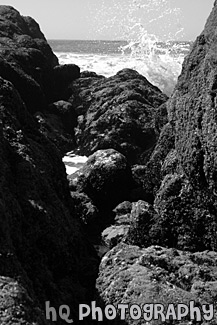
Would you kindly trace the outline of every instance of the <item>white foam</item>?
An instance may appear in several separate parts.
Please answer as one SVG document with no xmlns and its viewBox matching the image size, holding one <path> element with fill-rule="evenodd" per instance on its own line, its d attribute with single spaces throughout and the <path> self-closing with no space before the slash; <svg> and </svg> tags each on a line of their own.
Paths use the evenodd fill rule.
<svg viewBox="0 0 217 325">
<path fill-rule="evenodd" d="M 147 56 L 125 54 L 121 55 L 106 55 L 80 54 L 79 57 L 77 53 L 66 53 L 64 57 L 62 52 L 56 52 L 56 54 L 59 59 L 60 64 L 64 64 L 73 63 L 79 66 L 82 71 L 88 70 L 107 77 L 114 75 L 119 71 L 125 68 L 133 69 L 137 71 L 141 74 L 145 76 L 150 82 L 160 88 L 166 94 L 170 95 L 177 81 L 177 79 L 181 71 L 182 64 L 184 57 L 184 55 L 177 56 L 176 58 L 167 54 Z"/>
<path fill-rule="evenodd" d="M 69 152 L 67 155 L 62 158 L 62 160 L 65 165 L 67 175 L 71 175 L 75 173 L 77 170 L 81 169 L 86 162 L 88 158 L 89 157 L 83 156 L 79 156 Z"/>
<path fill-rule="evenodd" d="M 79 156 L 73 155 L 75 156 L 64 156 L 62 160 L 65 163 L 75 163 L 73 164 L 83 163 L 83 164 L 87 161 L 88 157 L 84 156 Z"/>
<path fill-rule="evenodd" d="M 71 175 L 75 173 L 76 171 L 80 169 L 80 168 L 70 166 L 66 165 L 65 166 L 67 175 Z"/>
</svg>

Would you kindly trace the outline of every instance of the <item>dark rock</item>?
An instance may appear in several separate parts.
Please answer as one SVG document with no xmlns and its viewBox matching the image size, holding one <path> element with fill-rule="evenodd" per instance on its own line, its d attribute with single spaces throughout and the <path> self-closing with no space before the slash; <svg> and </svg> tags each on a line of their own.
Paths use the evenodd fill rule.
<svg viewBox="0 0 217 325">
<path fill-rule="evenodd" d="M 205 25 L 205 29 L 193 44 L 191 51 L 184 61 L 182 71 L 173 94 L 166 104 L 170 122 L 163 128 L 158 142 L 147 165 L 140 174 L 133 171 L 134 179 L 137 178 L 147 192 L 153 191 L 154 207 L 157 212 L 154 219 L 149 235 L 153 243 L 192 251 L 213 250 L 217 249 L 216 233 L 217 223 L 216 217 L 217 213 L 216 195 L 217 191 L 217 156 L 216 152 L 217 122 L 215 110 L 216 106 L 217 81 L 216 41 L 217 43 L 216 32 L 217 3 L 216 1 L 213 10 Z"/>
<path fill-rule="evenodd" d="M 106 304 L 112 304 L 116 306 L 118 304 L 135 304 L 142 307 L 145 303 L 162 304 L 165 309 L 165 315 L 169 304 L 185 304 L 189 306 L 190 301 L 194 301 L 196 307 L 205 304 L 212 304 L 216 297 L 217 265 L 217 255 L 215 252 L 207 251 L 196 253 L 183 252 L 175 249 L 168 249 L 157 246 L 151 246 L 146 249 L 142 249 L 137 246 L 131 246 L 124 244 L 120 244 L 103 256 L 100 266 L 99 276 L 97 280 L 97 287 L 101 300 Z M 143 311 L 141 320 L 135 320 L 126 312 L 125 324 L 144 324 Z M 188 316 L 180 321 L 174 320 L 166 320 L 171 324 L 179 324 L 188 325 L 190 320 Z M 207 322 L 202 319 L 200 324 L 215 324 L 217 320 L 216 313 L 213 320 Z M 158 325 L 164 323 L 160 319 L 156 320 L 152 319 L 151 324 Z M 120 320 L 116 319 L 116 324 L 120 324 Z"/>
<path fill-rule="evenodd" d="M 106 78 L 102 75 L 99 75 L 92 71 L 82 71 L 80 75 L 80 76 L 82 79 L 85 78 Z"/>
<path fill-rule="evenodd" d="M 75 141 L 72 135 L 66 132 L 66 128 L 59 117 L 55 114 L 51 114 L 38 112 L 34 114 L 34 116 L 38 123 L 38 125 L 40 132 L 44 134 L 49 140 L 53 142 L 53 143 L 60 152 L 62 155 L 76 147 Z M 66 126 L 70 124 L 71 123 L 67 123 Z"/>
<path fill-rule="evenodd" d="M 101 236 L 103 244 L 110 249 L 126 239 L 130 227 L 131 221 L 131 212 L 133 204 L 129 201 L 125 201 L 121 203 L 112 211 L 115 213 L 114 222 L 114 224 L 104 229 Z"/>
<path fill-rule="evenodd" d="M 52 70 L 54 66 L 58 64 L 58 60 L 47 43 L 37 23 L 31 18 L 21 16 L 18 11 L 11 7 L 7 6 L 0 6 L 0 43 L 1 47 L 0 54 L 0 76 L 5 79 L 11 81 L 19 92 L 23 100 L 31 112 L 42 110 L 53 95 L 53 74 Z"/>
<path fill-rule="evenodd" d="M 106 150 L 99 150 L 89 157 L 87 161 L 82 170 L 80 170 L 81 174 L 79 177 L 77 187 L 79 191 L 87 194 L 93 201 L 96 206 L 102 211 L 108 210 L 110 211 L 119 203 L 128 198 L 129 192 L 132 185 L 132 180 L 131 171 L 126 159 L 123 155 L 113 149 L 108 149 Z"/>
<path fill-rule="evenodd" d="M 164 164 L 164 161 L 168 154 L 174 147 L 174 137 L 172 125 L 168 122 L 163 128 L 161 132 L 157 143 L 146 165 L 136 165 L 132 167 L 132 171 L 134 182 L 138 185 L 134 187 L 138 189 L 138 193 L 132 193 L 133 199 L 136 200 L 141 199 L 153 204 L 156 193 L 160 186 L 163 175 L 162 165 Z"/>
<path fill-rule="evenodd" d="M 102 235 L 102 241 L 105 245 L 107 247 L 110 249 L 117 245 L 119 243 L 124 239 L 125 239 L 129 231 L 129 225 L 113 225 L 103 230 Z"/>
<path fill-rule="evenodd" d="M 73 64 L 63 64 L 65 65 L 61 65 L 55 66 L 53 70 L 54 74 L 54 80 L 55 84 L 54 87 L 56 94 L 56 99 L 61 98 L 67 100 L 72 94 L 72 93 L 68 87 L 72 81 L 80 77 L 80 69 L 77 65 Z"/>
<path fill-rule="evenodd" d="M 2 122 L 0 130 L 0 163 L 1 167 L 0 176 L 0 186 L 1 190 L 0 201 L 1 212 L 0 217 L 1 234 L 0 239 L 1 254 L 0 273 L 7 283 L 0 291 L 9 299 L 14 286 L 17 286 L 17 292 L 11 303 L 13 309 L 13 303 L 19 302 L 23 307 L 17 307 L 17 311 L 25 309 L 26 314 L 22 314 L 24 324 L 38 320 L 39 324 L 44 324 L 42 312 L 45 301 L 49 301 L 56 307 L 64 303 L 75 307 L 81 300 L 86 299 L 86 295 L 90 295 L 94 285 L 98 262 L 92 247 L 86 240 L 79 221 L 74 215 L 73 199 L 71 199 L 65 174 L 65 169 L 60 156 L 54 145 L 41 133 L 37 129 L 37 125 L 23 103 L 18 93 L 11 83 L 0 78 L 0 98 L 1 114 L 0 118 Z M 1 308 L 5 316 L 5 324 L 9 324 L 13 313 L 6 302 L 2 301 Z M 76 318 L 76 312 L 72 311 L 72 316 Z M 13 284 L 16 278 L 17 284 Z M 1 323 L 3 318 L 1 313 Z"/>
<path fill-rule="evenodd" d="M 132 203 L 128 201 L 123 201 L 125 202 L 122 202 L 117 206 L 116 207 L 113 211 L 115 212 L 117 216 L 120 216 L 124 214 L 130 213 L 132 208 Z"/>
<path fill-rule="evenodd" d="M 72 136 L 74 136 L 74 128 L 77 123 L 75 111 L 71 104 L 68 102 L 61 100 L 56 102 L 55 102 L 49 106 L 49 113 L 54 114 L 61 120 L 62 124 L 65 129 L 65 132 L 69 133 Z"/>
<path fill-rule="evenodd" d="M 92 240 L 93 242 L 97 240 L 99 236 L 100 230 L 100 217 L 98 209 L 94 205 L 92 201 L 86 194 L 77 192 L 71 192 L 71 196 L 73 200 L 74 206 L 74 216 L 79 219 L 80 219 L 84 227 L 85 231 L 88 235 L 88 238 Z"/>
<path fill-rule="evenodd" d="M 65 101 L 61 100 L 49 105 L 44 112 L 45 113 L 38 112 L 34 115 L 39 123 L 41 132 L 43 132 L 57 147 L 61 151 L 63 155 L 67 152 L 70 151 L 76 147 L 75 139 L 74 134 L 74 128 L 77 120 L 75 112 L 71 104 Z"/>
<path fill-rule="evenodd" d="M 141 247 L 146 247 L 150 245 L 151 244 L 150 240 L 149 235 L 150 228 L 153 222 L 153 219 L 155 212 L 152 206 L 148 203 L 144 201 L 140 200 L 140 201 L 133 203 L 132 208 L 130 220 L 130 226 L 126 239 L 127 242 L 133 245 L 137 245 Z"/>
<path fill-rule="evenodd" d="M 153 224 L 154 218 L 156 211 L 154 211 L 153 206 L 146 202 L 141 200 L 132 203 L 128 202 L 124 202 L 120 204 L 113 210 L 116 214 L 114 219 L 115 223 L 105 229 L 102 233 L 102 240 L 105 245 L 110 248 L 115 247 L 118 243 L 123 242 L 133 245 L 137 245 L 141 247 L 146 247 L 152 244 L 152 239 L 150 236 L 150 230 Z"/>
<path fill-rule="evenodd" d="M 71 89 L 73 90 L 72 105 L 74 106 L 78 116 L 77 141 L 82 154 L 89 155 L 98 150 L 112 148 L 120 152 L 126 156 L 130 163 L 138 161 L 139 159 L 143 162 L 146 161 L 158 138 L 158 132 L 155 126 L 161 123 L 155 121 L 155 119 L 158 107 L 167 100 L 167 96 L 161 93 L 159 89 L 149 83 L 147 79 L 135 71 L 128 69 L 124 69 L 111 78 L 101 78 L 96 76 L 92 78 L 88 77 L 78 79 L 76 82 L 72 83 Z"/>
<path fill-rule="evenodd" d="M 72 174 L 67 176 L 67 178 L 69 182 L 69 187 L 70 191 L 77 191 L 78 187 L 78 183 L 79 177 L 83 174 L 83 170 L 82 168 L 76 171 L 76 172 Z"/>
<path fill-rule="evenodd" d="M 156 129 L 160 132 L 162 130 L 163 126 L 167 124 L 168 122 L 168 115 L 167 108 L 167 104 L 166 102 L 164 103 L 157 108 L 155 118 L 155 125 Z"/>
<path fill-rule="evenodd" d="M 52 70 L 57 61 L 35 22 L 31 18 L 25 19 L 12 7 L 0 6 L 0 132 L 0 285 L 0 323 L 7 325 L 18 323 L 24 325 L 33 324 L 44 325 L 49 323 L 45 319 L 45 301 L 50 301 L 51 305 L 57 309 L 63 304 L 69 305 L 71 309 L 71 317 L 76 321 L 78 317 L 77 305 L 81 302 L 87 301 L 92 298 L 98 267 L 98 258 L 93 247 L 87 239 L 80 220 L 76 217 L 74 203 L 70 194 L 64 166 L 60 153 L 55 146 L 40 128 L 32 113 L 43 108 L 52 93 L 46 86 L 52 79 Z M 59 325 L 64 323 L 58 318 Z"/>
</svg>

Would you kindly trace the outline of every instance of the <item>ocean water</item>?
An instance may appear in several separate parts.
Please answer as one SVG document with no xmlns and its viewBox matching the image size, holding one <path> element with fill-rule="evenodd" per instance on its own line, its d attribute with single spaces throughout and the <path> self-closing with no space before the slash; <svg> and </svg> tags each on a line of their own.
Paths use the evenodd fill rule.
<svg viewBox="0 0 217 325">
<path fill-rule="evenodd" d="M 104 40 L 50 40 L 49 43 L 59 60 L 59 64 L 73 63 L 79 66 L 82 71 L 88 70 L 107 77 L 114 75 L 119 71 L 125 68 L 130 68 L 135 70 L 146 77 L 149 81 L 167 95 L 171 94 L 175 86 L 178 77 L 181 72 L 183 60 L 189 51 L 191 46 L 191 42 L 185 41 L 176 41 L 184 39 L 184 30 L 182 26 L 182 13 L 180 9 L 173 0 L 125 0 L 127 1 L 109 0 L 110 7 L 105 0 L 100 0 L 98 9 L 90 7 L 89 10 L 93 10 L 92 14 L 94 33 L 97 39 L 100 39 L 99 35 L 107 32 L 111 35 L 115 28 L 116 34 L 112 41 Z M 88 157 L 77 156 L 72 152 L 67 154 L 63 159 L 66 169 L 67 174 L 72 174 L 82 167 Z"/>
<path fill-rule="evenodd" d="M 83 166 L 86 162 L 88 158 L 86 156 L 82 156 L 76 155 L 72 152 L 68 152 L 62 159 L 63 163 L 65 164 L 66 172 L 67 175 L 71 175 L 75 173 L 78 170 L 83 167 Z"/>
<path fill-rule="evenodd" d="M 149 35 L 145 38 L 143 34 L 143 38 L 136 41 L 124 41 L 84 40 L 49 40 L 49 43 L 59 60 L 59 64 L 73 63 L 79 66 L 82 71 L 89 70 L 108 77 L 113 75 L 124 68 L 129 68 L 134 69 L 144 76 L 153 84 L 160 88 L 165 93 L 169 95 L 171 94 L 177 81 L 177 79 L 180 73 L 184 57 L 189 51 L 192 42 L 178 41 L 174 41 L 160 42 Z"/>
<path fill-rule="evenodd" d="M 150 82 L 158 87 L 169 96 L 172 92 L 181 71 L 182 63 L 185 56 L 189 51 L 191 44 L 190 42 L 179 42 L 175 41 L 165 42 L 156 42 L 149 37 L 145 42 L 111 41 L 103 41 L 98 40 L 94 41 L 88 40 L 50 40 L 49 43 L 59 60 L 59 64 L 73 63 L 79 66 L 82 71 L 89 70 L 108 77 L 114 75 L 123 68 L 129 68 L 137 70 L 141 74 L 145 76 Z M 72 175 L 83 166 L 87 159 L 87 157 L 78 156 L 69 151 L 63 159 L 66 169 L 67 175 Z"/>
</svg>

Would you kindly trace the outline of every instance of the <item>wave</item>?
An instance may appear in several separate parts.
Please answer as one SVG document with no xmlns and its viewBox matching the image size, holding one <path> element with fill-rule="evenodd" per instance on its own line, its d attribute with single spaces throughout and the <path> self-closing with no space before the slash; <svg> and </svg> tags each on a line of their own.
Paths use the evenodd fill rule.
<svg viewBox="0 0 217 325">
<path fill-rule="evenodd" d="M 168 95 L 172 93 L 178 77 L 181 71 L 183 60 L 189 48 L 189 43 L 174 44 L 170 46 L 165 43 L 160 45 L 153 51 L 145 52 L 144 47 L 139 49 L 135 43 L 127 45 L 132 49 L 131 54 L 126 54 L 125 52 L 129 47 L 122 48 L 122 53 L 118 54 L 94 54 L 92 53 L 86 54 L 70 52 L 55 52 L 59 60 L 60 64 L 64 64 L 73 63 L 78 65 L 82 71 L 88 70 L 104 76 L 109 77 L 115 74 L 119 71 L 125 68 L 130 68 L 135 70 L 146 77 L 149 81 Z"/>
</svg>

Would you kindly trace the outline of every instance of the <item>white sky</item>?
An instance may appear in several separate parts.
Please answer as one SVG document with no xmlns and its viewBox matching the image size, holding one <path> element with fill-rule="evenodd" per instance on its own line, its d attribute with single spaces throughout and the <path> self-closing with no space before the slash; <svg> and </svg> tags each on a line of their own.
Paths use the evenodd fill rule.
<svg viewBox="0 0 217 325">
<path fill-rule="evenodd" d="M 150 28 L 149 33 L 168 34 L 170 30 L 174 35 L 182 26 L 184 29 L 184 36 L 178 33 L 176 38 L 186 40 L 194 40 L 201 32 L 212 8 L 214 0 L 61 0 L 33 0 L 10 0 L 7 2 L 0 0 L 0 5 L 7 4 L 13 6 L 23 15 L 31 16 L 40 24 L 41 28 L 47 39 L 121 39 L 123 34 L 128 32 L 133 22 L 138 22 L 139 18 L 144 27 Z M 148 20 L 159 17 L 162 5 L 162 10 L 167 7 L 163 8 L 165 3 L 170 9 L 180 8 L 180 11 L 174 11 L 170 14 L 165 15 L 163 19 L 158 19 L 150 24 Z M 148 11 L 143 7 L 137 10 L 132 6 L 136 2 L 141 5 L 149 4 Z M 160 3 L 159 10 L 157 8 L 156 4 Z"/>
</svg>

